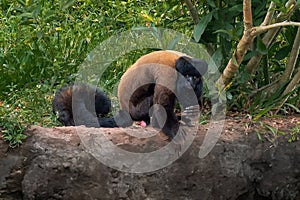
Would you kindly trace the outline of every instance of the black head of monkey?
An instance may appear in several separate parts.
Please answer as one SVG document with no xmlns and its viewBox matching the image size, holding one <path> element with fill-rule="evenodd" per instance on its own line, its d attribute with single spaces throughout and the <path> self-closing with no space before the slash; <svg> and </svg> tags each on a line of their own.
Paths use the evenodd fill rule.
<svg viewBox="0 0 300 200">
<path fill-rule="evenodd" d="M 183 76 L 181 77 L 177 77 L 176 86 L 177 95 L 187 90 L 193 89 L 194 92 L 197 98 L 199 104 L 201 104 L 201 98 L 203 85 L 202 81 L 202 77 L 206 72 L 208 67 L 206 62 L 202 60 L 185 56 L 180 56 L 176 61 L 176 70 Z"/>
<path fill-rule="evenodd" d="M 173 51 L 156 51 L 141 57 L 125 72 L 121 79 L 118 89 L 118 94 L 121 110 L 127 111 L 133 120 L 141 120 L 149 122 L 152 117 L 152 126 L 160 128 L 171 140 L 176 135 L 179 125 L 178 120 L 174 111 L 176 97 L 174 93 L 174 89 L 176 94 L 182 94 L 191 90 L 196 96 L 199 101 L 202 93 L 202 76 L 207 70 L 207 66 L 206 62 L 198 59 L 187 56 L 182 53 Z M 183 101 L 183 108 L 190 106 L 196 102 L 191 102 L 188 98 Z M 178 76 L 174 71 L 175 70 L 183 76 Z M 148 84 L 142 84 L 140 83 L 150 83 Z M 154 105 L 160 105 L 156 106 L 152 107 Z"/>
</svg>

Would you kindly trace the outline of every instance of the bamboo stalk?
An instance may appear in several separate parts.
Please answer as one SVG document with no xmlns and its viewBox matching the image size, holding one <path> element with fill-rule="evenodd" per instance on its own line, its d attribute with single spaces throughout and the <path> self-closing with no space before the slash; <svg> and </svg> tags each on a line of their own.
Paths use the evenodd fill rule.
<svg viewBox="0 0 300 200">
<path fill-rule="evenodd" d="M 274 15 L 275 9 L 276 6 L 274 2 L 273 1 L 271 2 L 266 15 L 262 24 L 261 25 L 261 26 L 265 26 L 270 24 L 272 20 Z"/>
<path fill-rule="evenodd" d="M 279 13 L 275 23 L 278 23 L 283 22 L 289 19 L 295 11 L 296 10 L 300 7 L 300 5 L 296 5 L 296 4 L 294 0 L 289 0 L 286 4 L 286 8 L 289 9 L 288 13 L 281 12 Z M 257 69 L 259 64 L 260 63 L 263 56 L 264 55 L 258 54 L 256 55 L 250 59 L 245 68 L 245 71 L 250 74 L 254 73 Z M 276 28 L 270 29 L 264 36 L 262 40 L 266 47 L 269 48 L 270 45 L 274 42 L 277 35 L 281 28 L 282 27 L 278 27 Z M 263 26 L 266 22 L 265 21 L 267 21 L 267 16 L 266 16 L 264 21 L 262 24 Z M 274 10 L 272 7 L 274 5 L 270 4 L 269 11 L 273 9 Z M 267 15 L 271 15 L 272 14 L 268 12 Z"/>
<path fill-rule="evenodd" d="M 295 68 L 296 63 L 299 55 L 300 45 L 300 27 L 299 25 L 298 30 L 296 36 L 294 40 L 293 46 L 291 51 L 290 56 L 287 62 L 285 71 L 280 80 L 279 84 L 282 84 L 291 79 L 292 74 Z"/>
<path fill-rule="evenodd" d="M 299 87 L 300 77 L 300 64 L 299 62 L 298 70 L 296 74 L 295 74 L 293 78 L 285 89 L 283 93 L 282 94 L 282 99 L 278 106 L 277 105 L 277 109 L 276 113 L 278 113 L 280 109 L 287 100 L 289 97 L 290 96 L 285 96 L 288 94 L 298 87 Z"/>
</svg>

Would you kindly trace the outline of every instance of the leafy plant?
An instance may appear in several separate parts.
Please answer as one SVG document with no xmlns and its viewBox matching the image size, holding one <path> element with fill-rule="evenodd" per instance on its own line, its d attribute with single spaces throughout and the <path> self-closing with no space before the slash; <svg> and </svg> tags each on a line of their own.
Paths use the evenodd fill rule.
<svg viewBox="0 0 300 200">
<path fill-rule="evenodd" d="M 270 125 L 264 122 L 260 121 L 259 124 L 260 126 L 256 129 L 255 130 L 257 136 L 260 141 L 263 141 L 265 139 L 272 143 L 274 145 L 276 145 L 276 139 L 281 136 L 285 136 L 286 134 L 286 133 L 282 131 L 277 128 Z"/>
<path fill-rule="evenodd" d="M 294 142 L 300 140 L 300 122 L 298 122 L 297 125 L 290 130 L 290 139 L 289 137 L 288 142 Z"/>
<path fill-rule="evenodd" d="M 3 104 L 5 103 L 1 102 L 0 111 L 0 116 L 1 114 L 0 121 L 0 131 L 3 135 L 3 139 L 9 142 L 11 147 L 15 147 L 19 146 L 26 137 L 22 132 L 26 129 L 18 119 L 17 119 L 20 114 L 20 112 L 19 108 L 12 108 L 11 105 Z"/>
<path fill-rule="evenodd" d="M 243 7 L 242 0 L 234 1 L 225 0 L 223 1 L 207 0 L 194 1 L 194 5 L 199 16 L 201 23 L 194 26 L 190 16 L 189 9 L 185 3 L 173 0 L 167 1 L 123 1 L 69 0 L 65 1 L 53 0 L 49 1 L 41 0 L 28 0 L 24 1 L 2 0 L 0 4 L 0 83 L 1 119 L 0 126 L 5 139 L 10 141 L 12 146 L 17 146 L 23 137 L 21 133 L 30 125 L 35 124 L 49 127 L 50 126 L 59 125 L 51 111 L 51 101 L 56 89 L 75 80 L 78 68 L 90 51 L 96 47 L 103 41 L 113 35 L 132 28 L 155 26 L 172 29 L 187 35 L 196 41 L 205 44 L 209 52 L 213 57 L 220 71 L 223 71 L 243 33 Z M 279 102 L 283 98 L 288 98 L 281 108 L 281 113 L 288 114 L 299 111 L 300 99 L 300 88 L 296 88 L 286 96 L 281 96 L 283 88 L 287 83 L 281 84 L 282 88 L 278 87 L 269 92 L 262 90 L 276 81 L 284 71 L 297 32 L 295 27 L 288 27 L 283 29 L 269 46 L 263 44 L 264 36 L 257 38 L 246 55 L 234 79 L 228 88 L 227 99 L 229 110 L 249 113 L 257 119 L 273 113 L 274 107 L 274 102 Z M 141 55 L 145 54 L 148 50 L 142 49 L 125 55 L 112 63 L 111 67 L 106 71 L 102 77 L 100 85 L 111 93 L 124 71 Z M 253 24 L 260 25 L 269 9 L 270 1 L 252 0 Z M 247 64 L 254 56 L 263 55 L 263 60 L 258 65 L 255 73 L 247 73 Z M 274 10 L 277 17 L 282 12 L 286 17 L 291 11 L 282 1 L 274 1 L 276 6 Z M 289 20 L 299 21 L 300 12 L 297 8 L 295 12 L 291 12 Z M 208 99 L 208 93 L 204 93 L 204 99 Z M 296 67 L 300 64 L 298 59 Z"/>
<path fill-rule="evenodd" d="M 179 30 L 184 33 L 191 33 L 191 29 L 187 24 L 191 21 L 186 16 L 188 10 L 183 4 L 176 1 L 123 1 L 93 1 L 73 0 L 63 1 L 53 0 L 49 1 L 41 0 L 22 1 L 4 0 L 0 2 L 0 82 L 1 120 L 0 125 L 3 136 L 13 146 L 19 145 L 24 137 L 23 132 L 29 126 L 35 124 L 49 127 L 50 126 L 59 125 L 51 109 L 51 101 L 56 89 L 66 84 L 72 83 L 77 76 L 78 67 L 86 57 L 88 53 L 111 35 L 136 27 L 155 26 L 157 25 Z M 101 80 L 101 86 L 111 93 L 114 86 L 128 66 L 146 51 L 142 50 L 127 55 L 112 63 L 112 67 L 107 70 Z"/>
</svg>

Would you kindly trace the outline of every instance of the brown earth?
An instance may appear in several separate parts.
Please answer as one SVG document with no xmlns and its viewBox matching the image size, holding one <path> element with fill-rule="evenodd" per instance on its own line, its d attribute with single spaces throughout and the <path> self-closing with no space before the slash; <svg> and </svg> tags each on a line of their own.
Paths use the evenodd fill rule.
<svg viewBox="0 0 300 200">
<path fill-rule="evenodd" d="M 251 121 L 248 116 L 232 116 L 227 118 L 221 135 L 217 143 L 205 158 L 198 158 L 199 151 L 210 124 L 200 125 L 195 139 L 184 154 L 173 163 L 161 169 L 145 173 L 134 173 L 124 172 L 108 167 L 93 157 L 87 150 L 85 145 L 102 145 L 104 151 L 103 155 L 112 158 L 116 156 L 105 150 L 105 143 L 95 143 L 103 131 L 108 138 L 119 147 L 125 150 L 133 152 L 150 152 L 161 148 L 168 143 L 162 134 L 158 134 L 152 137 L 140 139 L 128 135 L 124 132 L 149 135 L 155 134 L 155 130 L 149 127 L 145 128 L 133 127 L 122 129 L 106 129 L 79 127 L 62 127 L 46 128 L 34 126 L 25 133 L 29 136 L 19 148 L 11 149 L 6 142 L 0 139 L 0 200 L 13 199 L 62 199 L 66 200 L 105 199 L 180 199 L 221 200 L 225 199 L 244 200 L 300 200 L 300 141 L 288 142 L 293 133 L 299 140 L 300 116 L 291 116 L 276 118 L 262 119 L 258 122 Z M 149 160 L 145 165 L 154 165 L 169 157 L 174 156 L 172 152 L 166 157 Z M 80 131 L 91 136 L 88 140 L 81 140 L 75 131 Z M 124 164 L 124 171 L 132 169 L 140 163 L 135 163 L 131 166 Z M 124 163 L 120 160 L 116 160 L 120 164 Z"/>
</svg>

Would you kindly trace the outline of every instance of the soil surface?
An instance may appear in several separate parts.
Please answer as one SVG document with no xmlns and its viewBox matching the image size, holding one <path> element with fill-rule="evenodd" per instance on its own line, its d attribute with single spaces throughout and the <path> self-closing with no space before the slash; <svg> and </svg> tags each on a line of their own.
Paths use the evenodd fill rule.
<svg viewBox="0 0 300 200">
<path fill-rule="evenodd" d="M 77 127 L 62 127 L 46 128 L 35 126 L 31 127 L 26 133 L 28 137 L 19 148 L 11 149 L 6 142 L 0 139 L 0 200 L 13 200 L 58 199 L 64 200 L 107 199 L 143 199 L 152 200 L 169 199 L 188 200 L 192 199 L 211 200 L 300 200 L 300 137 L 300 115 L 272 118 L 263 118 L 256 122 L 252 121 L 249 116 L 235 116 L 231 114 L 226 120 L 221 134 L 213 148 L 203 157 L 199 156 L 199 151 L 203 145 L 209 129 L 212 129 L 210 120 L 205 124 L 199 125 L 198 131 L 192 132 L 188 126 L 183 128 L 184 134 L 191 134 L 196 137 L 186 149 L 180 149 L 178 154 L 171 151 L 153 159 L 147 153 L 162 149 L 169 143 L 163 134 L 156 134 L 157 131 L 150 127 L 142 128 L 137 125 L 125 129 L 119 128 L 113 129 Z M 119 152 L 112 151 L 106 146 L 108 142 L 103 141 L 103 133 L 111 141 L 121 149 L 134 153 L 132 159 L 139 153 L 144 153 L 140 159 L 144 159 L 143 163 L 137 162 L 130 162 L 120 159 Z M 155 167 L 175 156 L 174 161 L 162 168 L 144 173 L 134 173 L 141 167 Z M 115 165 L 108 166 L 103 158 L 113 160 Z M 96 158 L 95 151 L 100 150 L 102 158 Z M 133 135 L 143 135 L 145 138 L 138 138 Z M 174 150 L 179 146 L 176 142 Z M 179 152 L 185 150 L 184 154 Z M 122 169 L 117 169 L 120 165 Z"/>
</svg>

